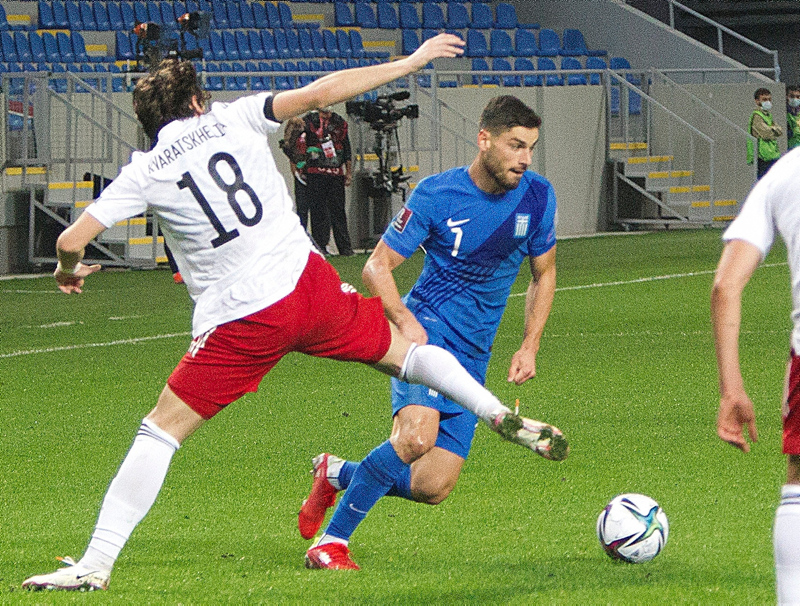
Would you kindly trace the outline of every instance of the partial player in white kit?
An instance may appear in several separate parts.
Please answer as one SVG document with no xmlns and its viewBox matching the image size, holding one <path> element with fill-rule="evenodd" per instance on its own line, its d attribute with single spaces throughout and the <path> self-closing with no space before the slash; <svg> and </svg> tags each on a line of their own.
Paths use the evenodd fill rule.
<svg viewBox="0 0 800 606">
<path fill-rule="evenodd" d="M 776 512 L 773 535 L 779 605 L 800 605 L 800 149 L 779 160 L 751 191 L 739 215 L 724 233 L 725 245 L 716 274 L 711 299 L 721 398 L 717 425 L 720 438 L 747 453 L 751 448 L 744 436 L 745 427 L 752 442 L 758 440 L 753 404 L 746 392 L 740 367 L 738 342 L 741 320 L 741 300 L 743 291 L 752 275 L 769 251 L 778 232 L 786 244 L 792 284 L 793 320 L 790 357 L 787 368 L 783 399 L 783 453 L 787 455 L 787 479 L 782 489 L 781 500 Z"/>
<path fill-rule="evenodd" d="M 192 345 L 170 377 L 153 411 L 144 419 L 135 440 L 105 496 L 92 539 L 83 558 L 55 572 L 28 578 L 22 586 L 31 589 L 88 590 L 107 588 L 112 567 L 134 528 L 149 511 L 163 484 L 172 457 L 182 442 L 208 419 L 247 392 L 255 391 L 264 375 L 289 351 L 370 364 L 382 372 L 431 387 L 463 405 L 505 438 L 534 449 L 539 436 L 522 431 L 523 422 L 462 368 L 452 355 L 435 346 L 410 344 L 384 317 L 380 300 L 364 298 L 342 285 L 335 271 L 314 248 L 300 225 L 265 138 L 278 130 L 279 121 L 347 99 L 419 70 L 434 58 L 461 55 L 463 43 L 457 36 L 442 34 L 424 43 L 413 55 L 395 62 L 332 73 L 299 90 L 252 95 L 227 104 L 215 104 L 204 114 L 206 97 L 191 63 L 168 59 L 136 84 L 133 107 L 147 134 L 157 142 L 151 151 L 136 155 L 103 194 L 57 239 L 58 264 L 54 276 L 63 293 L 80 293 L 86 277 L 100 268 L 80 263 L 88 243 L 110 225 L 149 209 L 155 211 L 195 304 Z"/>
</svg>

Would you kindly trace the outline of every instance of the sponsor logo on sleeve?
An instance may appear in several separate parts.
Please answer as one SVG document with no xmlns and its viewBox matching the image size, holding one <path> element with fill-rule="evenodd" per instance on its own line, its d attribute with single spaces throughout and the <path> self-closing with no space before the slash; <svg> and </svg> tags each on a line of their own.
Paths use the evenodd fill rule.
<svg viewBox="0 0 800 606">
<path fill-rule="evenodd" d="M 399 233 L 403 233 L 404 230 L 414 212 L 404 206 L 397 214 L 392 222 L 392 227 Z"/>
</svg>

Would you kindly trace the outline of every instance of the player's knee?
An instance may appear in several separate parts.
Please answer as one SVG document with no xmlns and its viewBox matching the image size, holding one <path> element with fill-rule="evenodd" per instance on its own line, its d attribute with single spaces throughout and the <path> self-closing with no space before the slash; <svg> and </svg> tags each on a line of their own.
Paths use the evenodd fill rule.
<svg viewBox="0 0 800 606">
<path fill-rule="evenodd" d="M 415 428 L 401 431 L 392 436 L 392 443 L 399 457 L 408 464 L 420 458 L 428 452 L 434 447 L 436 439 L 435 435 L 431 436 L 429 432 Z"/>
<path fill-rule="evenodd" d="M 437 505 L 444 501 L 449 495 L 454 487 L 453 483 L 444 478 L 434 478 L 428 480 L 425 484 L 412 492 L 416 501 L 424 504 L 433 505 Z"/>
</svg>

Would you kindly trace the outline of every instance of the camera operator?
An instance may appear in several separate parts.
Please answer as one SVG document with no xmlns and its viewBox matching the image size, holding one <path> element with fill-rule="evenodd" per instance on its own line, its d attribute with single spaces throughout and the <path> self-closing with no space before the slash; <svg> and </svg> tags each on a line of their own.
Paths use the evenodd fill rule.
<svg viewBox="0 0 800 606">
<path fill-rule="evenodd" d="M 343 256 L 353 255 L 345 210 L 345 188 L 351 184 L 352 173 L 351 147 L 348 135 L 348 124 L 341 116 L 331 111 L 329 106 L 315 112 L 311 112 L 304 117 L 305 127 L 306 159 L 305 169 L 307 184 L 307 194 L 311 212 L 311 227 L 312 237 L 323 253 L 327 253 L 326 248 L 330 238 L 331 226 L 339 254 Z"/>
</svg>

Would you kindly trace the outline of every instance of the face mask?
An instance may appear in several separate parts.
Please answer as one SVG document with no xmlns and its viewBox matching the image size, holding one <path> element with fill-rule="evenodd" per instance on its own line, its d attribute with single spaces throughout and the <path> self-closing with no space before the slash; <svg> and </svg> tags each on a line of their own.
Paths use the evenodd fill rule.
<svg viewBox="0 0 800 606">
<path fill-rule="evenodd" d="M 765 111 L 769 111 L 772 109 L 772 105 L 771 101 L 765 101 L 761 103 L 761 108 Z"/>
<path fill-rule="evenodd" d="M 792 108 L 796 108 L 800 107 L 800 98 L 790 98 L 788 101 L 788 105 Z"/>
</svg>

